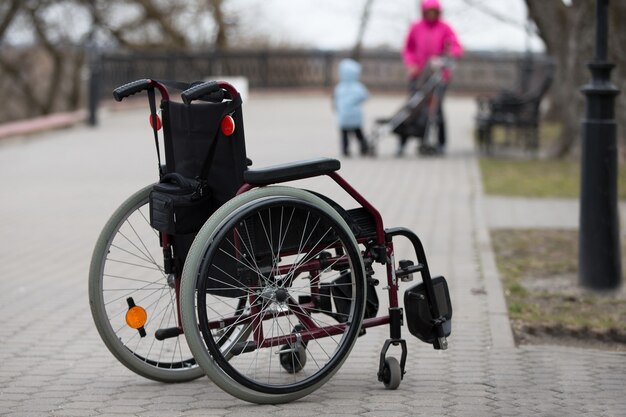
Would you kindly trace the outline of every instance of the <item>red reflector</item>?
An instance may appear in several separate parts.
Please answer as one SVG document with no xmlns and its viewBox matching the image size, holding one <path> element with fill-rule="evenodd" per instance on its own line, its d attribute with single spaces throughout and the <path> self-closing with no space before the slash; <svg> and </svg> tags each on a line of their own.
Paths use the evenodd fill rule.
<svg viewBox="0 0 626 417">
<path fill-rule="evenodd" d="M 161 129 L 162 125 L 160 117 L 157 115 L 155 115 L 156 119 L 157 125 L 156 129 L 159 130 Z M 152 115 L 150 115 L 149 119 L 151 128 L 155 128 L 153 126 L 153 122 Z"/>
<path fill-rule="evenodd" d="M 234 133 L 235 129 L 235 123 L 233 118 L 229 115 L 227 115 L 222 119 L 221 124 L 221 129 L 222 133 L 226 136 L 230 136 Z"/>
</svg>

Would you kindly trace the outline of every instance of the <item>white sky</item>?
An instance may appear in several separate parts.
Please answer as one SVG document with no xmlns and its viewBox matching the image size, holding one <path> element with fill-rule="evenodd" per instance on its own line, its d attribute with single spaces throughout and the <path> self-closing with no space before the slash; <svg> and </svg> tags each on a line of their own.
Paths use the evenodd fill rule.
<svg viewBox="0 0 626 417">
<path fill-rule="evenodd" d="M 323 49 L 349 49 L 355 44 L 360 17 L 365 0 L 228 0 L 226 4 L 227 10 L 237 17 L 237 31 L 246 39 L 261 39 L 272 46 L 294 46 Z M 524 0 L 441 0 L 444 12 L 443 16 L 455 29 L 464 47 L 473 50 L 493 50 L 524 51 L 529 39 L 524 29 L 527 13 Z M 401 48 L 410 23 L 419 16 L 419 0 L 375 0 L 363 46 L 373 48 L 383 46 L 397 50 Z M 61 15 L 66 27 L 73 28 L 76 33 L 83 33 L 88 29 L 89 21 L 88 16 L 62 9 L 51 12 Z M 211 39 L 212 21 L 197 20 L 188 26 L 190 38 Z M 24 31 L 19 21 L 9 31 L 9 38 L 17 42 L 28 42 L 33 35 Z M 540 39 L 533 35 L 530 44 L 533 50 L 541 52 L 544 48 Z M 503 17 L 508 24 L 480 10 L 486 8 Z"/>
<path fill-rule="evenodd" d="M 230 0 L 230 7 L 241 14 L 240 27 L 252 28 L 250 35 L 267 36 L 272 44 L 295 43 L 303 46 L 330 49 L 350 48 L 355 42 L 361 11 L 366 0 Z M 524 29 L 527 13 L 524 0 L 442 0 L 444 17 L 456 30 L 464 46 L 468 49 L 523 51 L 526 47 L 527 37 Z M 419 0 L 374 0 L 371 20 L 365 38 L 365 47 L 373 47 L 385 45 L 396 49 L 400 48 L 410 22 L 419 16 Z M 505 23 L 479 10 L 479 6 L 488 8 L 517 24 Z M 543 51 L 543 43 L 534 35 L 531 41 L 532 50 Z"/>
</svg>

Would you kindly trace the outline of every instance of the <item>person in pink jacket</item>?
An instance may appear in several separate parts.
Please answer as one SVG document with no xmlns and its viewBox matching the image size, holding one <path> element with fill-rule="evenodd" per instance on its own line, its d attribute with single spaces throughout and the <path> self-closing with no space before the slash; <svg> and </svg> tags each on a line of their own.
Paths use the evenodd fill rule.
<svg viewBox="0 0 626 417">
<path fill-rule="evenodd" d="M 422 19 L 415 22 L 410 27 L 403 50 L 403 60 L 409 77 L 411 93 L 416 90 L 417 79 L 428 66 L 430 61 L 435 61 L 440 57 L 447 56 L 457 58 L 463 54 L 463 49 L 453 29 L 440 18 L 442 13 L 441 6 L 439 0 L 422 0 L 421 6 L 422 10 Z M 440 101 L 439 116 L 439 135 L 438 139 L 440 152 L 444 152 L 446 141 L 445 124 Z M 440 94 L 442 98 L 447 84 L 451 79 L 451 70 L 445 70 L 443 77 L 446 82 L 441 88 Z M 401 156 L 407 138 L 402 137 L 398 153 Z"/>
</svg>

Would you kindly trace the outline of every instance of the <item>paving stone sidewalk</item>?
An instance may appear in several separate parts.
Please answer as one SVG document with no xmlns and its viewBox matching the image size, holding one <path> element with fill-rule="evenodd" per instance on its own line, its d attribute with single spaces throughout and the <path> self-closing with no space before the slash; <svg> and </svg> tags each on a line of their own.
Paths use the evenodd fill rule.
<svg viewBox="0 0 626 417">
<path fill-rule="evenodd" d="M 503 228 L 545 228 L 576 229 L 579 225 L 579 201 L 575 199 L 553 198 L 529 198 L 519 197 L 487 196 L 484 199 L 484 209 L 487 219 L 488 227 L 492 229 Z M 626 203 L 620 201 L 619 205 L 620 219 L 626 219 Z"/>
<path fill-rule="evenodd" d="M 155 180 L 155 158 L 146 108 L 103 114 L 99 130 L 80 127 L 27 138 L 0 142 L 0 235 L 0 259 L 4 272 L 0 284 L 0 310 L 5 336 L 0 349 L 0 415 L 13 416 L 267 416 L 415 416 L 559 416 L 568 415 L 613 416 L 626 415 L 626 354 L 548 346 L 514 347 L 489 241 L 487 217 L 470 137 L 474 111 L 472 99 L 450 98 L 447 103 L 451 144 L 445 158 L 392 158 L 395 143 L 391 138 L 384 142 L 379 159 L 343 159 L 341 174 L 379 208 L 388 226 L 407 226 L 422 236 L 432 270 L 449 278 L 455 312 L 449 351 L 434 351 L 411 336 L 405 328 L 409 348 L 408 371 L 398 391 L 387 391 L 376 380 L 378 353 L 387 334 L 387 327 L 371 329 L 358 341 L 348 361 L 331 381 L 311 396 L 292 404 L 257 406 L 231 398 L 204 377 L 191 383 L 168 385 L 148 381 L 128 371 L 106 350 L 92 323 L 87 296 L 87 272 L 93 245 L 106 219 L 130 193 Z M 256 166 L 318 156 L 338 156 L 339 144 L 329 97 L 319 94 L 254 94 L 245 106 L 248 152 Z M 402 101 L 402 97 L 386 96 L 373 98 L 365 108 L 369 118 L 389 115 Z M 344 205 L 351 202 L 326 180 L 313 180 L 300 185 L 321 191 Z M 409 246 L 398 245 L 398 258 L 408 257 Z"/>
</svg>

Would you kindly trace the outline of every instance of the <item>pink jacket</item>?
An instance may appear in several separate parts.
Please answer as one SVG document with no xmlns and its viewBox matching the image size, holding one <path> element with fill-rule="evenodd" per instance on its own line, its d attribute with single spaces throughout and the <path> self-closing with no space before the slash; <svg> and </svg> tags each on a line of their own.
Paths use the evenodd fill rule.
<svg viewBox="0 0 626 417">
<path fill-rule="evenodd" d="M 417 66 L 419 74 L 431 58 L 436 56 L 447 55 L 454 57 L 459 57 L 463 54 L 463 50 L 453 29 L 446 23 L 441 20 L 430 22 L 424 20 L 420 20 L 412 24 L 405 42 L 403 53 L 403 59 L 406 66 Z M 451 77 L 449 71 L 443 76 L 448 82 Z"/>
</svg>

